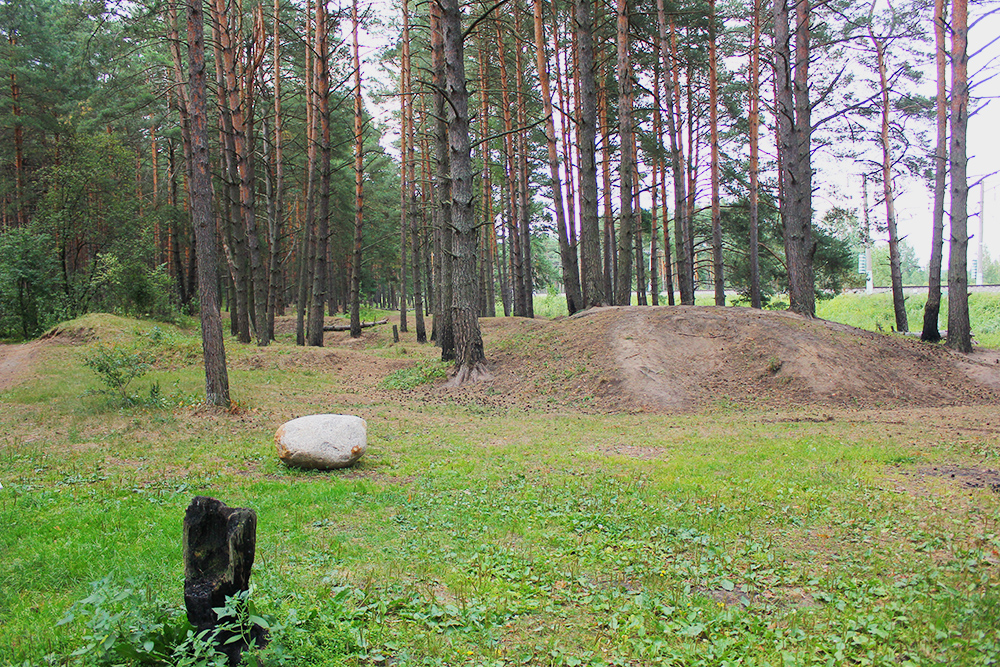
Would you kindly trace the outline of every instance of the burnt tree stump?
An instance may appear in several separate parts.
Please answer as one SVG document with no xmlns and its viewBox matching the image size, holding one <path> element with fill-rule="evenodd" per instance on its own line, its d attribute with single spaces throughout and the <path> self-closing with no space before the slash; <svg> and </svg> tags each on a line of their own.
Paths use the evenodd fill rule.
<svg viewBox="0 0 1000 667">
<path fill-rule="evenodd" d="M 188 620 L 199 632 L 218 626 L 219 620 L 214 608 L 225 607 L 227 598 L 249 590 L 249 581 L 255 554 L 256 530 L 256 513 L 250 509 L 229 507 L 219 500 L 209 497 L 199 496 L 194 498 L 186 510 L 183 526 L 183 550 L 185 575 L 184 596 Z M 231 666 L 238 665 L 243 651 L 252 643 L 261 648 L 266 642 L 266 631 L 258 625 L 238 629 L 242 639 L 235 641 L 228 641 L 238 633 L 228 629 L 219 632 L 216 638 L 220 650 L 227 655 Z"/>
</svg>

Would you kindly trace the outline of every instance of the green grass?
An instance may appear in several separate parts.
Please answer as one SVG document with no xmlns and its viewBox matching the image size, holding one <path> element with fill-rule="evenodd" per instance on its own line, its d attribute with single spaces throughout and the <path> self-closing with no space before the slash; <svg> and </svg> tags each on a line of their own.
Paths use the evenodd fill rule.
<svg viewBox="0 0 1000 667">
<path fill-rule="evenodd" d="M 182 619 L 181 519 L 193 495 L 206 494 L 259 513 L 253 600 L 273 628 L 274 642 L 262 664 L 317 665 L 490 665 L 664 665 L 989 664 L 1000 659 L 995 623 L 1000 612 L 998 500 L 988 489 L 962 489 L 941 478 L 902 491 L 895 472 L 954 462 L 997 464 L 998 452 L 987 412 L 968 415 L 973 435 L 928 432 L 922 416 L 895 415 L 889 425 L 877 414 L 811 421 L 808 411 L 777 414 L 717 408 L 703 415 L 560 415 L 412 402 L 371 403 L 361 395 L 350 409 L 369 421 L 369 452 L 356 469 L 334 473 L 287 470 L 274 457 L 273 430 L 290 416 L 332 408 L 324 397 L 344 380 L 333 367 L 294 366 L 275 373 L 268 364 L 298 352 L 280 343 L 265 351 L 229 343 L 234 395 L 245 407 L 233 415 L 177 401 L 170 409 L 118 409 L 81 395 L 99 382 L 81 361 L 95 343 L 51 350 L 35 381 L 0 395 L 0 665 L 110 665 L 93 639 L 115 635 L 119 645 L 137 646 L 169 635 Z M 138 323 L 115 331 L 126 344 L 166 346 L 147 378 L 192 396 L 203 381 L 199 364 L 180 352 L 198 340 L 194 333 L 164 328 L 171 344 Z"/>
</svg>

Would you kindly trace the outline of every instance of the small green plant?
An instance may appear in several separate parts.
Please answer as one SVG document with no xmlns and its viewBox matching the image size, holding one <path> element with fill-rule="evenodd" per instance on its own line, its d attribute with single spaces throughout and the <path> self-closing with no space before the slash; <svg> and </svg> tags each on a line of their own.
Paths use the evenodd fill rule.
<svg viewBox="0 0 1000 667">
<path fill-rule="evenodd" d="M 780 370 L 782 366 L 782 362 L 777 356 L 773 356 L 769 358 L 767 366 L 769 373 L 774 374 Z"/>
<path fill-rule="evenodd" d="M 167 608 L 157 604 L 150 605 L 143 595 L 130 586 L 121 586 L 113 583 L 110 577 L 91 583 L 91 595 L 73 604 L 56 626 L 65 626 L 77 621 L 85 626 L 82 645 L 70 654 L 89 663 L 104 664 L 117 664 L 124 659 L 134 665 L 165 666 L 177 664 L 174 659 L 186 645 L 194 643 L 194 629 L 180 610 Z M 185 664 L 209 665 L 214 663 L 202 662 Z"/>
<path fill-rule="evenodd" d="M 146 374 L 151 368 L 149 354 L 131 347 L 114 345 L 102 345 L 84 358 L 84 365 L 94 371 L 107 388 L 97 393 L 106 393 L 119 398 L 123 406 L 130 406 L 140 401 L 139 397 L 130 393 L 128 389 L 132 381 Z M 159 398 L 159 385 L 154 383 L 149 397 L 154 404 Z"/>
<path fill-rule="evenodd" d="M 445 362 L 419 362 L 413 366 L 395 371 L 382 380 L 381 387 L 385 389 L 409 390 L 422 384 L 432 382 L 437 379 L 446 377 L 449 364 Z"/>
</svg>

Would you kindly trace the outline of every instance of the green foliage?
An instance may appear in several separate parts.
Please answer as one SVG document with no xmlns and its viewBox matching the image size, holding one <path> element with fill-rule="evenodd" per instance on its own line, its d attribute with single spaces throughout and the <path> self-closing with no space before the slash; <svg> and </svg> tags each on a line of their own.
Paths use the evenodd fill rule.
<svg viewBox="0 0 1000 667">
<path fill-rule="evenodd" d="M 446 377 L 448 370 L 451 366 L 450 362 L 430 361 L 426 362 L 419 362 L 409 367 L 392 372 L 381 381 L 380 386 L 385 389 L 406 390 Z"/>
<path fill-rule="evenodd" d="M 128 388 L 132 381 L 146 374 L 150 370 L 152 358 L 147 352 L 128 345 L 101 345 L 84 357 L 83 364 L 94 371 L 107 389 L 102 392 L 111 395 L 124 407 L 129 407 L 143 400 L 139 396 L 129 392 Z M 153 384 L 150 389 L 149 402 L 155 404 L 159 399 L 160 392 L 158 384 Z"/>
<path fill-rule="evenodd" d="M 927 269 L 920 266 L 915 250 L 905 240 L 901 240 L 898 245 L 899 249 L 902 278 L 902 285 L 907 286 L 927 285 L 928 275 Z M 872 257 L 874 282 L 877 287 L 891 287 L 891 267 L 889 253 L 889 248 L 887 244 L 882 244 L 873 248 Z"/>
<path fill-rule="evenodd" d="M 43 234 L 34 234 L 26 229 L 12 229 L 0 234 L 0 337 L 33 338 L 57 321 L 61 311 L 57 285 L 58 268 L 55 256 L 50 253 L 51 238 Z"/>
<path fill-rule="evenodd" d="M 226 605 L 214 609 L 218 618 L 217 626 L 199 632 L 188 622 L 183 610 L 172 607 L 136 588 L 134 584 L 119 587 L 109 576 L 91 584 L 92 590 L 89 596 L 73 604 L 57 625 L 79 624 L 85 627 L 81 640 L 83 644 L 69 654 L 86 665 L 105 666 L 127 664 L 148 667 L 228 667 L 227 657 L 219 648 L 242 639 L 250 649 L 247 653 L 259 653 L 254 645 L 253 629 L 255 625 L 265 630 L 281 630 L 280 626 L 274 626 L 258 614 L 248 591 L 242 591 L 226 599 Z"/>
</svg>

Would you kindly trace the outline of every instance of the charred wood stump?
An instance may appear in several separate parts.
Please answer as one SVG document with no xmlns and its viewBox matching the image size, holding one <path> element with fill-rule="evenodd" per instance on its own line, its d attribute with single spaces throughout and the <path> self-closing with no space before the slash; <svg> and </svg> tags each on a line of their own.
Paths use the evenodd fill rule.
<svg viewBox="0 0 1000 667">
<path fill-rule="evenodd" d="M 247 614 L 238 614 L 236 618 L 226 619 L 219 629 L 220 620 L 215 609 L 225 607 L 228 598 L 242 599 L 244 605 L 255 554 L 256 528 L 256 513 L 250 509 L 229 507 L 217 499 L 200 496 L 193 499 L 186 512 L 183 525 L 183 543 L 185 578 L 184 595 L 188 621 L 200 632 L 217 627 L 216 640 L 219 650 L 226 654 L 230 665 L 234 667 L 239 664 L 243 651 L 251 645 L 262 648 L 266 643 L 266 631 L 258 625 L 249 623 L 240 627 Z"/>
</svg>

